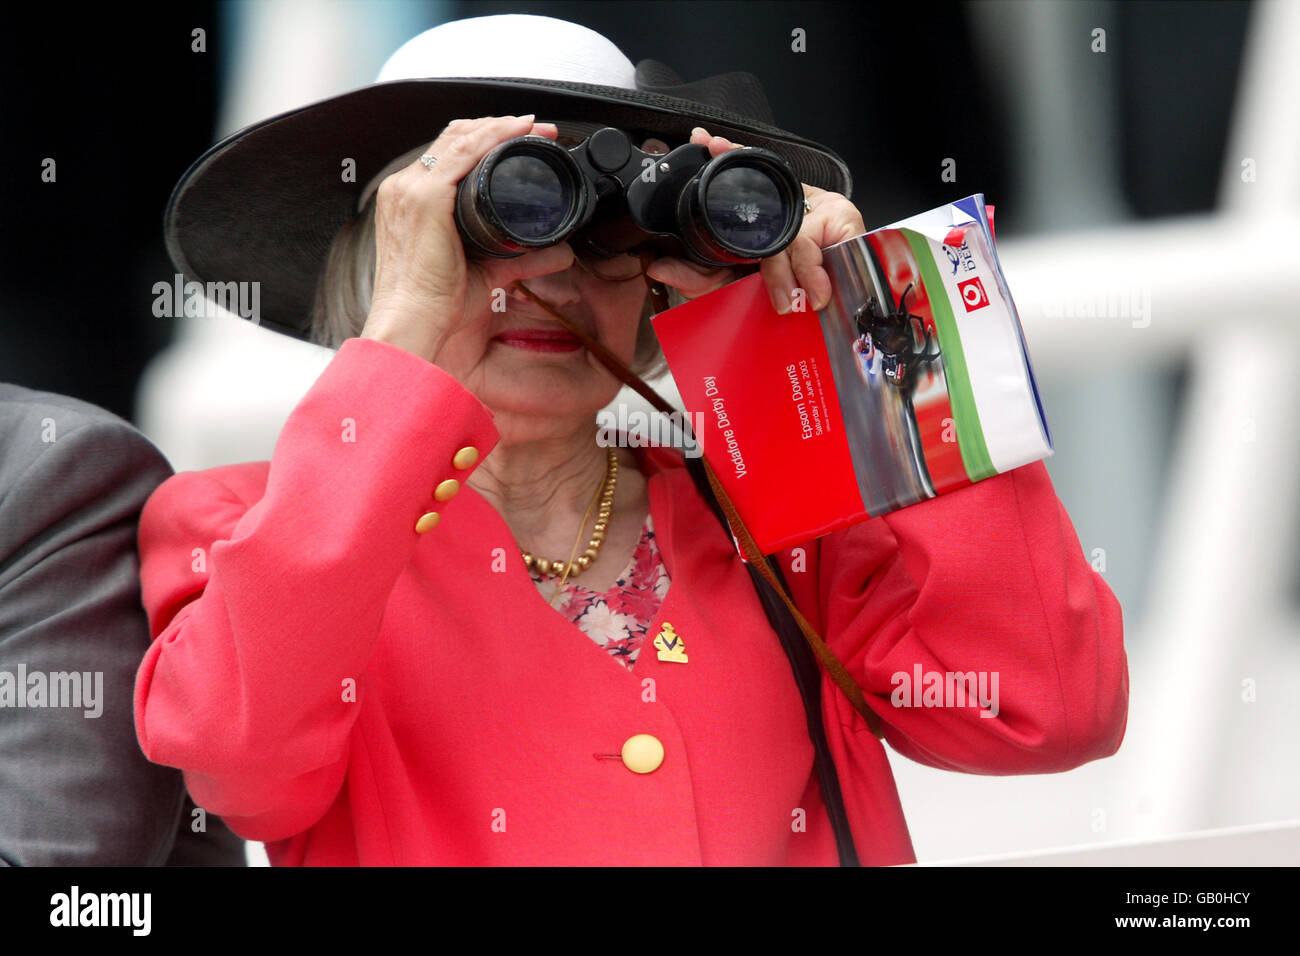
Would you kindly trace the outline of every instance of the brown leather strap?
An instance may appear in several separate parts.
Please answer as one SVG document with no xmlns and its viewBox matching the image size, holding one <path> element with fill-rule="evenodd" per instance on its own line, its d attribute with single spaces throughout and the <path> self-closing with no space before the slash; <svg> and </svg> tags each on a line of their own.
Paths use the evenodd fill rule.
<svg viewBox="0 0 1300 956">
<path fill-rule="evenodd" d="M 759 571 L 785 603 L 817 659 L 866 722 L 875 736 L 883 739 L 881 720 L 867 703 L 862 689 L 793 602 L 748 531 L 737 510 L 706 460 L 704 466 L 710 485 L 730 525 L 744 557 Z M 525 286 L 521 280 L 513 284 L 522 293 L 550 314 L 580 341 L 620 380 L 634 389 L 661 413 L 673 414 L 676 410 L 663 398 L 602 344 L 589 336 Z M 657 312 L 667 309 L 667 298 L 663 289 L 645 276 Z M 643 269 L 648 266 L 647 256 L 643 255 Z"/>
</svg>

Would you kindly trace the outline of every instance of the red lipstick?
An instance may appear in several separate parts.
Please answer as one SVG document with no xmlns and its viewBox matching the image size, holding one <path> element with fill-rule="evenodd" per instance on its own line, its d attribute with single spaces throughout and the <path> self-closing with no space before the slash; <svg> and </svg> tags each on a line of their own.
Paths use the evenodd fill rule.
<svg viewBox="0 0 1300 956">
<path fill-rule="evenodd" d="M 494 341 L 513 347 L 542 352 L 564 352 L 577 350 L 583 347 L 578 339 L 565 330 L 541 329 L 514 329 L 502 333 L 494 337 Z"/>
</svg>

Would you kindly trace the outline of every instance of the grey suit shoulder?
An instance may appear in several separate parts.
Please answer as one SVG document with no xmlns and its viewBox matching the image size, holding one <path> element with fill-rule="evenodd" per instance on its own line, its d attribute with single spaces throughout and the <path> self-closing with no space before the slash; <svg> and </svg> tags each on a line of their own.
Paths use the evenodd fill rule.
<svg viewBox="0 0 1300 956">
<path fill-rule="evenodd" d="M 105 410 L 71 397 L 0 383 L 0 672 L 58 674 L 102 675 L 102 713 L 52 705 L 0 708 L 0 864 L 243 864 L 243 842 L 210 814 L 202 832 L 195 832 L 193 808 L 178 770 L 149 763 L 140 751 L 133 722 L 132 701 L 135 674 L 149 644 L 147 621 L 140 597 L 136 535 L 140 511 L 155 488 L 173 472 L 162 453 L 130 424 Z"/>
</svg>

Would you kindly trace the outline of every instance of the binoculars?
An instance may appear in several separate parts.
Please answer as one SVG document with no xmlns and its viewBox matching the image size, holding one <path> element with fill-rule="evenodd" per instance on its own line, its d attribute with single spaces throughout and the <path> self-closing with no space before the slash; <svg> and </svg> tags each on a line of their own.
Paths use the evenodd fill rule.
<svg viewBox="0 0 1300 956">
<path fill-rule="evenodd" d="M 570 148 L 535 134 L 512 139 L 493 148 L 458 185 L 455 219 L 469 257 L 515 257 L 532 249 L 570 241 L 579 254 L 607 258 L 649 248 L 715 268 L 750 264 L 783 251 L 797 235 L 803 219 L 803 191 L 798 177 L 778 154 L 761 148 L 736 148 L 713 159 L 704 145 L 684 144 L 663 155 L 639 150 L 623 131 L 605 126 Z"/>
</svg>

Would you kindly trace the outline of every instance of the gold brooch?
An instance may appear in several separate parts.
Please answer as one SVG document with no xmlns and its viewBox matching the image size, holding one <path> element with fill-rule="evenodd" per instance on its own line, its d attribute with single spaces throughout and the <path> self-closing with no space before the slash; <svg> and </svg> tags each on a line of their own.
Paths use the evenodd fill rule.
<svg viewBox="0 0 1300 956">
<path fill-rule="evenodd" d="M 663 661 L 683 663 L 688 662 L 684 641 L 674 630 L 670 623 L 665 622 L 652 643 L 658 652 L 658 660 Z"/>
</svg>

